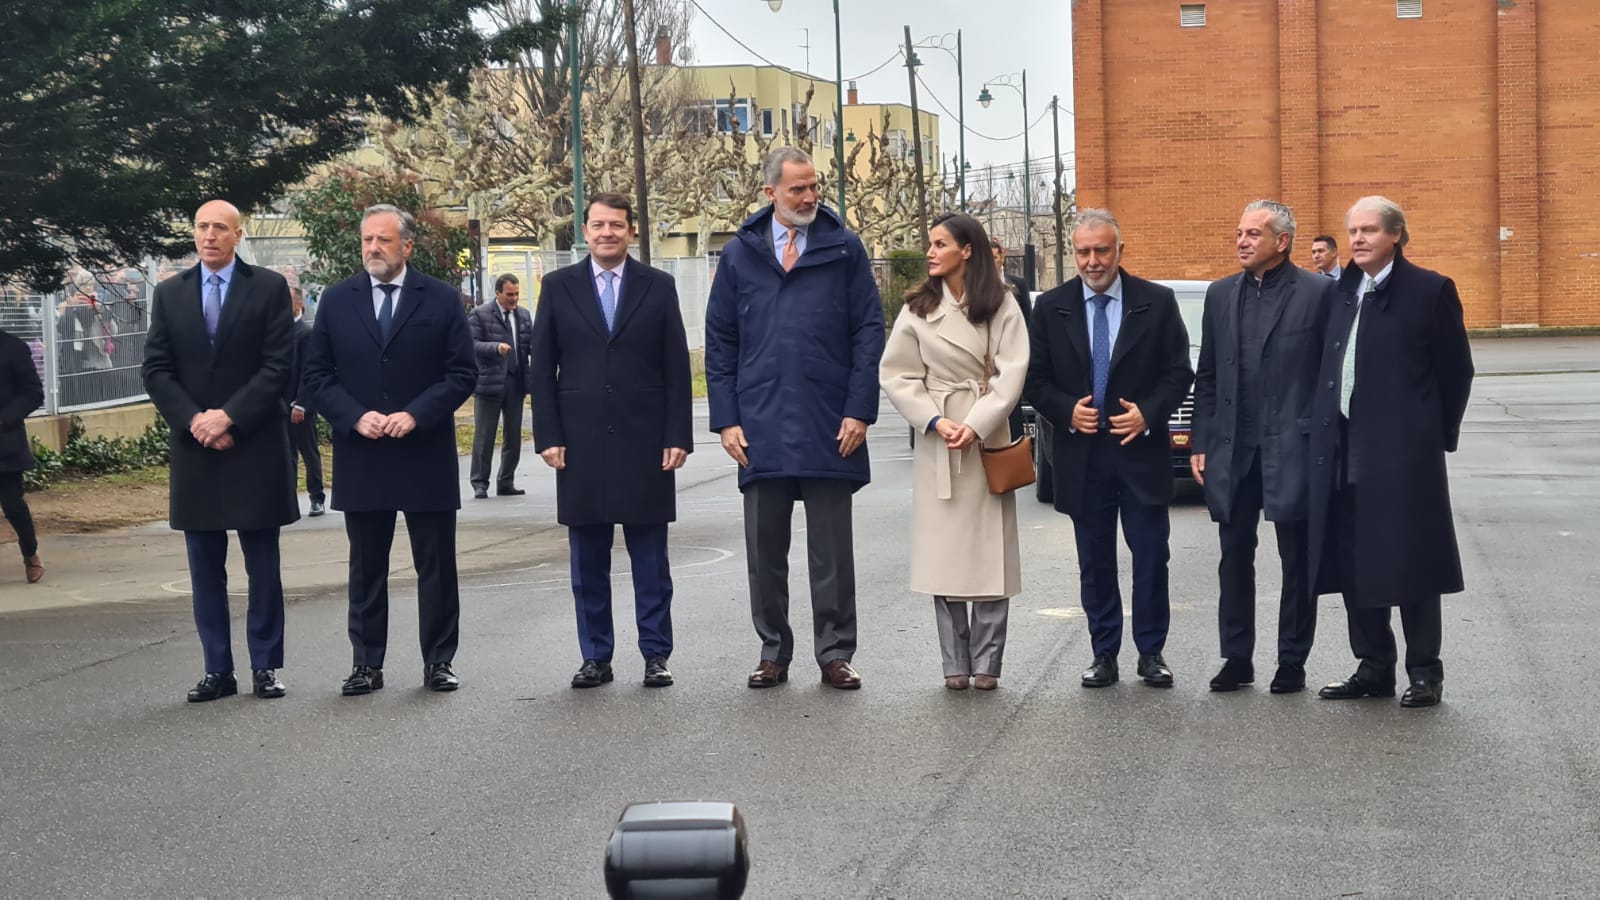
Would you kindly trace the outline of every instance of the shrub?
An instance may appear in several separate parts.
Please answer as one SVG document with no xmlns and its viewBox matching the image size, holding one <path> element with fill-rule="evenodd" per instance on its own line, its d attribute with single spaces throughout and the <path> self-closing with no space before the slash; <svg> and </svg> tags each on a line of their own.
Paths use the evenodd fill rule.
<svg viewBox="0 0 1600 900">
<path fill-rule="evenodd" d="M 30 491 L 37 491 L 66 475 L 91 476 L 126 472 L 141 468 L 164 465 L 170 461 L 170 429 L 160 416 L 137 438 L 86 437 L 80 417 L 74 416 L 69 429 L 67 442 L 59 453 L 32 440 L 32 448 L 38 465 L 24 474 L 24 487 Z"/>
<path fill-rule="evenodd" d="M 925 253 L 917 250 L 903 249 L 889 251 L 890 275 L 886 288 L 881 295 L 886 326 L 891 328 L 904 304 L 904 295 L 926 279 L 927 265 Z"/>
</svg>

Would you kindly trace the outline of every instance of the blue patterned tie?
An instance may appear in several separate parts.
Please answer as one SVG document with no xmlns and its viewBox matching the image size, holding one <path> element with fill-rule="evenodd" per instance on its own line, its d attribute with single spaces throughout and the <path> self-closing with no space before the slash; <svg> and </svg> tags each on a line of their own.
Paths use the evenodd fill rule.
<svg viewBox="0 0 1600 900">
<path fill-rule="evenodd" d="M 221 287 L 222 281 L 220 276 L 214 273 L 207 278 L 208 287 L 203 301 L 203 314 L 208 337 L 214 344 L 219 325 L 222 305 Z"/>
<path fill-rule="evenodd" d="M 1104 294 L 1096 294 L 1091 299 L 1095 306 L 1092 328 L 1092 354 L 1093 404 L 1099 412 L 1102 426 L 1108 425 L 1108 411 L 1106 407 L 1106 395 L 1112 351 L 1107 307 L 1112 297 Z"/>
<path fill-rule="evenodd" d="M 602 271 L 601 276 L 605 283 L 599 297 L 603 315 L 609 332 L 613 329 L 616 310 L 616 299 L 614 285 L 615 273 L 610 271 Z"/>
<path fill-rule="evenodd" d="M 392 324 L 393 310 L 393 293 L 398 289 L 398 285 L 392 284 L 381 284 L 377 287 L 385 294 L 377 317 L 380 333 L 384 341 L 388 341 Z"/>
</svg>

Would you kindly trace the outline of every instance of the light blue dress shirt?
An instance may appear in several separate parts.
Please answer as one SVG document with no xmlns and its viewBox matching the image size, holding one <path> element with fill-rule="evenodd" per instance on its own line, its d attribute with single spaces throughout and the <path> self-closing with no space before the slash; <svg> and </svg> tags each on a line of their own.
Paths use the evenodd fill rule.
<svg viewBox="0 0 1600 900">
<path fill-rule="evenodd" d="M 1109 337 L 1113 353 L 1120 330 L 1123 310 L 1123 285 L 1119 274 L 1111 286 L 1104 293 L 1111 298 L 1106 307 L 1109 329 Z M 1090 350 L 1093 351 L 1093 321 L 1096 310 L 1092 298 L 1097 294 L 1084 281 L 1083 290 L 1086 325 L 1090 342 Z"/>
<path fill-rule="evenodd" d="M 771 218 L 774 254 L 781 267 L 785 245 L 787 244 L 789 226 L 783 225 L 775 215 Z M 807 244 L 807 236 L 808 226 L 798 226 L 795 242 L 797 251 L 797 258 L 804 255 Z"/>
<path fill-rule="evenodd" d="M 238 260 L 235 255 L 224 268 L 213 273 L 204 263 L 201 263 L 201 293 L 202 305 L 208 288 L 210 276 L 214 274 L 220 277 L 222 281 L 220 288 L 222 307 L 225 307 L 229 294 L 231 282 Z"/>
</svg>

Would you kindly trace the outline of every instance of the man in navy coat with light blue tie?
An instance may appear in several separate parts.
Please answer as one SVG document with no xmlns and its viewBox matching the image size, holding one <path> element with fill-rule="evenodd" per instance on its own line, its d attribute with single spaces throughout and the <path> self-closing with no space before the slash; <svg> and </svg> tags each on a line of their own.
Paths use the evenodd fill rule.
<svg viewBox="0 0 1600 900">
<path fill-rule="evenodd" d="M 589 199 L 584 226 L 591 257 L 545 276 L 534 325 L 529 387 L 533 401 L 535 445 L 545 462 L 557 471 L 558 520 L 569 527 L 571 566 L 582 665 L 571 681 L 574 688 L 596 687 L 614 679 L 610 560 L 616 526 L 621 524 L 632 567 L 639 649 L 645 660 L 644 685 L 661 688 L 674 682 L 666 663 L 673 649 L 668 524 L 675 519 L 675 473 L 693 449 L 689 354 L 676 288 L 670 275 L 629 259 L 628 248 L 634 233 L 633 212 L 626 196 L 604 192 Z"/>
<path fill-rule="evenodd" d="M 362 254 L 366 272 L 326 289 L 318 306 L 304 378 L 314 401 L 331 426 L 334 455 L 332 507 L 344 512 L 349 545 L 349 631 L 355 665 L 341 688 L 346 697 L 382 689 L 388 625 L 388 570 L 397 512 L 404 512 L 417 574 L 424 684 L 434 691 L 454 691 L 460 684 L 451 667 L 458 640 L 459 598 L 455 556 L 456 513 L 460 506 L 459 468 L 453 416 L 472 393 L 478 374 L 468 327 L 456 288 L 408 267 L 416 225 L 410 214 L 384 203 L 366 209 L 361 226 Z"/>
<path fill-rule="evenodd" d="M 198 209 L 193 227 L 199 264 L 156 286 L 142 373 L 148 395 L 171 429 L 170 524 L 185 535 L 196 625 L 205 658 L 206 674 L 187 696 L 189 702 L 207 702 L 238 693 L 231 645 L 227 579 L 228 531 L 237 531 L 249 580 L 247 625 L 253 694 L 266 700 L 284 696 L 286 689 L 275 673 L 283 664 L 284 601 L 280 573 L 279 528 L 299 519 L 283 394 L 295 359 L 289 292 L 284 278 L 268 269 L 247 265 L 234 251 L 243 234 L 239 209 L 224 200 L 211 200 Z"/>
</svg>

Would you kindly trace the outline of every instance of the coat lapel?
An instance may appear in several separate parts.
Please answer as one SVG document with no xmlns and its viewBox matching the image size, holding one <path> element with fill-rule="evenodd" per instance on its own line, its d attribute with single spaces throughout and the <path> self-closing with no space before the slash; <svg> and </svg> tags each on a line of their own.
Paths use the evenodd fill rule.
<svg viewBox="0 0 1600 900">
<path fill-rule="evenodd" d="M 356 317 L 361 321 L 376 344 L 382 347 L 384 343 L 377 321 L 375 308 L 372 299 L 372 283 L 369 275 L 364 272 L 350 282 L 351 298 Z"/>
<path fill-rule="evenodd" d="M 1124 273 L 1121 273 L 1124 287 L 1123 294 L 1123 318 L 1114 348 L 1110 365 L 1113 370 L 1137 342 L 1143 338 L 1151 326 L 1151 303 L 1142 290 L 1135 286 Z"/>
<path fill-rule="evenodd" d="M 580 315 L 602 339 L 608 342 L 611 337 L 600 310 L 598 291 L 593 273 L 592 257 L 586 256 L 583 261 L 572 268 L 572 281 L 568 286 L 568 294 Z M 628 280 L 624 272 L 624 282 Z"/>
<path fill-rule="evenodd" d="M 1062 303 L 1054 308 L 1063 321 L 1070 345 L 1080 361 L 1084 374 L 1092 380 L 1092 358 L 1088 340 L 1087 327 L 1083 322 L 1084 317 L 1080 314 L 1084 307 L 1082 278 L 1078 277 L 1069 282 Z"/>
<path fill-rule="evenodd" d="M 641 304 L 645 296 L 647 286 L 646 281 L 645 266 L 630 257 L 625 261 L 624 267 L 622 296 L 618 300 L 618 307 L 615 314 L 615 326 L 610 334 L 613 340 L 623 329 Z"/>
<path fill-rule="evenodd" d="M 979 331 L 958 308 L 957 301 L 946 287 L 940 307 L 942 316 L 935 329 L 940 338 L 964 350 L 982 364 L 990 353 L 986 340 L 986 334 Z"/>
<path fill-rule="evenodd" d="M 1221 321 L 1213 323 L 1220 331 L 1219 345 L 1234 352 L 1236 358 L 1241 349 L 1240 344 L 1239 314 L 1240 294 L 1243 289 L 1246 273 L 1242 272 L 1228 278 L 1221 313 Z M 1192 344 L 1196 336 L 1191 336 Z"/>
<path fill-rule="evenodd" d="M 1281 320 L 1286 309 L 1293 303 L 1298 285 L 1298 269 L 1291 263 L 1286 263 L 1286 269 L 1278 276 L 1286 280 L 1286 285 L 1281 292 L 1273 293 L 1263 292 L 1263 301 L 1274 304 L 1267 311 L 1267 327 L 1262 334 L 1263 349 Z"/>
<path fill-rule="evenodd" d="M 399 306 L 393 313 L 388 341 L 384 342 L 385 346 L 392 341 L 419 306 L 423 291 L 423 281 L 420 273 L 408 267 L 398 298 Z M 377 327 L 376 314 L 374 310 L 374 326 Z"/>
<path fill-rule="evenodd" d="M 234 325 L 244 313 L 243 307 L 248 303 L 252 294 L 253 282 L 253 269 L 241 260 L 236 260 L 232 277 L 229 282 L 218 325 L 216 337 L 212 345 L 215 358 L 221 358 L 224 341 L 234 332 Z"/>
<path fill-rule="evenodd" d="M 201 266 L 197 264 L 179 276 L 181 288 L 177 293 L 176 308 L 165 311 L 176 332 L 176 340 L 184 345 L 184 353 L 192 353 L 197 357 L 203 355 L 208 357 L 213 353 L 213 348 L 205 333 L 203 309 L 203 280 L 200 276 Z"/>
</svg>

